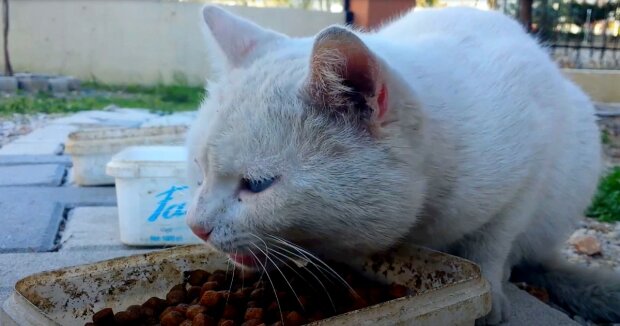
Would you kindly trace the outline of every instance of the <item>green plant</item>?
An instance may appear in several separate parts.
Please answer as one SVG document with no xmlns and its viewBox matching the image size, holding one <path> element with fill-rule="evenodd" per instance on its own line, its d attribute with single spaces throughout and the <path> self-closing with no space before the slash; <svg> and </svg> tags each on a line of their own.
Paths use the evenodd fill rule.
<svg viewBox="0 0 620 326">
<path fill-rule="evenodd" d="M 132 108 L 148 108 L 154 111 L 168 113 L 176 111 L 196 110 L 205 95 L 204 88 L 178 85 L 170 86 L 159 86 L 149 87 L 132 85 L 124 86 L 116 86 L 99 84 L 94 82 L 83 83 L 82 92 L 65 97 L 57 98 L 45 93 L 34 95 L 22 93 L 15 96 L 0 98 L 0 116 L 16 113 L 26 114 L 37 113 L 67 113 L 88 110 L 98 110 L 110 105 Z"/>
<path fill-rule="evenodd" d="M 610 145 L 611 143 L 611 139 L 608 131 L 606 130 L 602 130 L 601 133 L 601 140 L 602 144 L 606 145 Z"/>
<path fill-rule="evenodd" d="M 611 172 L 602 178 L 599 184 L 597 192 L 591 205 L 586 212 L 586 216 L 598 219 L 598 220 L 606 222 L 620 221 L 620 167 L 614 167 Z"/>
</svg>

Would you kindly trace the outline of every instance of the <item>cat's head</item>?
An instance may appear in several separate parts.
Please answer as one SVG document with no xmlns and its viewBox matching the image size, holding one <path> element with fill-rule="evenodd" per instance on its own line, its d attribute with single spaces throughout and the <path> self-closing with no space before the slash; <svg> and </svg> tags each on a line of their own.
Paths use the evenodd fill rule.
<svg viewBox="0 0 620 326">
<path fill-rule="evenodd" d="M 206 6 L 203 12 L 211 41 L 210 50 L 217 46 L 224 59 L 217 64 L 225 68 L 217 82 L 209 83 L 208 92 L 188 141 L 191 182 L 198 183 L 187 220 L 193 231 L 218 249 L 230 254 L 234 261 L 250 265 L 252 253 L 262 256 L 265 245 L 287 247 L 276 238 L 292 242 L 314 253 L 343 261 L 354 255 L 365 255 L 386 249 L 404 236 L 415 222 L 425 186 L 422 170 L 424 134 L 415 101 L 398 76 L 349 29 L 342 27 L 329 27 L 311 39 L 294 39 L 260 27 L 214 6 Z"/>
</svg>

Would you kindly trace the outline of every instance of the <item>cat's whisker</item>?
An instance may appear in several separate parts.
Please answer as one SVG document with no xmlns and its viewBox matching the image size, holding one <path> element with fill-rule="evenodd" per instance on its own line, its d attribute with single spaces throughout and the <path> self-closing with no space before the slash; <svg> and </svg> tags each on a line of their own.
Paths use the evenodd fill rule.
<svg viewBox="0 0 620 326">
<path fill-rule="evenodd" d="M 279 237 L 273 236 L 274 237 L 279 240 L 302 253 L 302 255 L 306 256 L 307 257 L 308 256 L 313 259 L 320 263 L 322 265 L 349 288 L 351 290 L 353 290 L 343 278 L 331 267 L 321 259 L 315 255 L 303 248 L 285 239 Z"/>
<path fill-rule="evenodd" d="M 241 278 L 242 276 L 241 285 L 241 290 L 243 293 L 244 288 L 245 274 L 245 270 L 244 268 L 240 268 L 241 272 Z M 244 262 L 242 257 L 241 261 L 242 265 Z"/>
<path fill-rule="evenodd" d="M 266 269 L 262 269 L 261 273 L 257 281 L 258 282 L 262 281 L 262 279 L 266 271 Z M 250 244 L 253 244 L 253 241 L 249 239 L 247 239 L 247 240 L 243 245 L 243 247 L 249 247 Z M 249 234 L 250 235 L 257 237 L 256 236 L 250 232 L 246 234 L 244 234 L 244 236 Z M 253 260 L 257 260 L 260 259 L 256 256 L 254 256 Z M 268 265 L 265 259 L 264 266 Z M 242 259 L 242 265 L 244 265 Z M 246 248 L 249 249 L 251 248 Z"/>
<path fill-rule="evenodd" d="M 229 256 L 227 256 L 227 261 L 226 274 L 226 278 L 228 275 L 231 262 L 234 266 L 234 264 Z"/>
<path fill-rule="evenodd" d="M 264 273 L 267 277 L 271 285 L 278 307 L 280 314 L 282 324 L 284 324 L 283 315 L 280 302 L 276 291 L 275 286 L 269 274 L 266 269 L 266 267 L 256 255 L 252 250 L 253 249 L 249 248 L 248 249 L 251 254 L 256 260 L 259 265 L 263 268 Z"/>
<path fill-rule="evenodd" d="M 294 256 L 307 262 L 312 264 L 321 274 L 325 279 L 333 283 L 332 278 L 328 277 L 323 271 L 330 272 L 329 270 L 325 270 L 324 268 L 308 258 L 307 256 L 302 256 L 291 251 L 276 244 L 273 244 L 275 248 L 282 250 Z M 309 268 L 305 268 L 306 271 L 313 276 L 323 289 L 327 295 L 335 312 L 336 310 L 335 305 L 326 287 L 319 277 Z M 272 252 L 277 253 L 290 260 L 294 263 L 296 263 L 294 259 L 283 254 L 277 251 L 272 247 Z M 357 296 L 357 292 L 350 287 L 348 283 L 344 282 L 345 288 L 346 286 L 351 294 Z"/>
<path fill-rule="evenodd" d="M 230 297 L 230 293 L 232 289 L 232 287 L 234 280 L 235 272 L 236 268 L 236 264 L 233 263 L 233 271 L 229 288 L 228 293 L 229 291 L 229 294 L 226 299 L 225 306 L 228 304 L 228 301 Z M 229 258 L 228 261 L 230 265 L 230 258 Z M 235 255 L 237 255 L 237 251 L 235 251 Z"/>
<path fill-rule="evenodd" d="M 336 308 L 332 298 L 327 289 L 323 283 L 318 276 L 315 275 L 310 269 L 306 268 L 305 269 L 320 285 L 326 294 L 335 312 Z M 274 249 L 271 251 L 282 256 L 290 260 L 294 263 L 296 262 L 291 257 L 284 255 L 286 254 L 281 253 Z M 307 283 L 309 283 L 302 275 L 295 271 L 295 269 L 287 264 L 286 265 L 288 266 Z M 284 262 L 282 259 L 278 258 L 279 260 Z M 274 256 L 272 257 L 276 258 L 278 257 Z"/>
<path fill-rule="evenodd" d="M 278 243 L 272 244 L 272 247 L 275 248 L 279 249 L 285 252 L 306 263 L 311 264 L 315 267 L 317 268 L 317 269 L 325 279 L 333 284 L 334 284 L 333 279 L 334 278 L 329 276 L 329 271 L 324 268 L 320 265 L 310 259 L 306 256 L 302 256 L 302 254 L 298 252 L 296 253 L 289 250 L 279 245 Z M 291 260 L 294 262 L 293 258 Z"/>
<path fill-rule="evenodd" d="M 347 287 L 351 293 L 355 293 L 354 289 L 332 268 L 322 260 L 306 250 L 297 245 L 294 244 L 286 240 L 275 236 L 271 235 L 269 236 L 279 241 L 284 244 L 288 244 L 289 247 L 293 248 L 302 254 L 303 256 L 312 258 L 318 262 L 322 265 L 333 275 Z"/>
<path fill-rule="evenodd" d="M 266 252 L 261 249 L 260 247 L 255 244 L 254 245 L 255 247 L 264 254 L 267 258 L 281 274 L 285 282 L 287 283 L 293 294 L 302 308 L 303 309 L 305 310 L 305 308 L 296 292 L 288 280 L 286 276 L 274 261 L 268 256 Z"/>
<path fill-rule="evenodd" d="M 279 255 L 293 262 L 295 261 L 290 257 L 280 252 L 273 248 L 271 248 L 271 251 L 274 255 L 271 256 L 271 258 L 276 259 L 281 263 L 289 268 L 293 272 L 302 279 L 305 283 L 309 284 L 309 281 L 302 275 L 288 262 L 282 258 L 281 258 L 276 255 Z"/>
<path fill-rule="evenodd" d="M 266 272 L 266 268 L 262 269 L 262 270 L 257 282 L 261 282 L 263 277 L 267 271 Z M 264 265 L 267 266 L 267 262 L 265 259 Z M 254 236 L 257 237 L 252 233 L 250 232 L 249 234 Z M 253 243 L 250 239 L 248 242 L 253 244 Z M 254 257 L 256 257 L 255 255 Z M 258 259 L 257 257 L 256 259 Z"/>
</svg>

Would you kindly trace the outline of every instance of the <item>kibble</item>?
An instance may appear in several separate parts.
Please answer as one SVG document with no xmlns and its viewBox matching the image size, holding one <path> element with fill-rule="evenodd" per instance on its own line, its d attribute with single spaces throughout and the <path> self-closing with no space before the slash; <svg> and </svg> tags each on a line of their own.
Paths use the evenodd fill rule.
<svg viewBox="0 0 620 326">
<path fill-rule="evenodd" d="M 117 324 L 122 325 L 131 325 L 131 324 L 136 322 L 140 317 L 140 315 L 136 316 L 132 313 L 128 311 L 120 311 L 122 312 L 118 312 L 114 315 L 114 319 Z"/>
<path fill-rule="evenodd" d="M 241 326 L 255 326 L 266 325 L 261 321 L 263 320 L 255 319 L 250 319 L 252 320 L 248 320 L 242 323 Z"/>
<path fill-rule="evenodd" d="M 163 311 L 165 309 L 167 305 L 165 300 L 155 297 L 151 297 L 141 306 L 146 307 L 147 307 L 151 308 L 156 311 L 159 312 Z"/>
<path fill-rule="evenodd" d="M 302 315 L 295 311 L 292 311 L 286 315 L 285 324 L 294 326 L 303 325 L 305 322 L 304 317 L 303 319 Z"/>
<path fill-rule="evenodd" d="M 177 326 L 181 324 L 186 319 L 184 315 L 177 311 L 173 310 L 164 315 L 161 319 L 161 326 Z"/>
<path fill-rule="evenodd" d="M 192 322 L 192 326 L 214 326 L 217 324 L 214 318 L 205 314 L 198 314 L 193 318 Z"/>
<path fill-rule="evenodd" d="M 184 284 L 178 284 L 180 285 L 175 285 L 168 293 L 166 296 L 166 301 L 168 305 L 176 305 L 185 302 L 187 296 L 187 292 Z"/>
<path fill-rule="evenodd" d="M 232 320 L 236 319 L 236 318 L 238 314 L 238 309 L 233 305 L 226 305 L 224 309 L 222 314 L 222 318 L 226 319 L 230 319 Z"/>
<path fill-rule="evenodd" d="M 397 298 L 406 296 L 408 294 L 408 290 L 407 287 L 404 286 L 399 284 L 391 284 L 389 288 L 389 293 L 391 297 Z"/>
<path fill-rule="evenodd" d="M 202 296 L 200 300 L 200 304 L 207 307 L 214 307 L 218 305 L 221 301 L 223 298 L 222 294 L 218 292 L 211 290 L 210 291 L 206 291 Z"/>
<path fill-rule="evenodd" d="M 95 324 L 100 325 L 114 324 L 115 323 L 114 318 L 114 313 L 112 309 L 110 308 L 105 308 L 101 310 L 94 314 L 92 319 Z"/>
<path fill-rule="evenodd" d="M 186 313 L 186 317 L 189 319 L 193 319 L 196 315 L 204 313 L 206 310 L 207 309 L 203 306 L 199 305 L 193 305 L 189 307 L 188 306 Z"/>
<path fill-rule="evenodd" d="M 191 286 L 187 291 L 187 299 L 190 301 L 200 297 L 202 292 L 201 290 L 202 290 L 201 286 Z"/>
<path fill-rule="evenodd" d="M 151 297 L 141 305 L 131 305 L 126 310 L 115 313 L 108 307 L 93 314 L 93 322 L 86 325 L 138 325 L 185 326 L 295 326 L 317 321 L 391 299 L 405 296 L 410 292 L 407 287 L 396 284 L 386 286 L 366 279 L 341 267 L 337 270 L 347 282 L 350 287 L 333 283 L 327 289 L 319 283 L 311 285 L 312 275 L 322 275 L 320 270 L 308 271 L 309 267 L 303 267 L 293 271 L 295 275 L 277 275 L 273 273 L 268 281 L 255 273 L 238 273 L 232 278 L 228 278 L 226 272 L 219 270 L 212 273 L 202 270 L 193 270 L 183 273 L 183 283 L 174 285 L 166 295 L 165 299 Z M 310 278 L 304 278 L 302 273 L 308 274 Z M 355 291 L 349 292 L 351 286 Z M 329 296 L 325 293 L 329 289 Z"/>
<path fill-rule="evenodd" d="M 193 270 L 195 271 L 186 272 L 186 276 L 185 278 L 187 282 L 188 283 L 192 286 L 199 286 L 203 284 L 208 280 L 211 275 L 206 271 L 202 270 Z"/>
<path fill-rule="evenodd" d="M 263 318 L 263 309 L 261 308 L 248 308 L 245 313 L 245 317 L 244 317 L 246 321 L 248 320 L 255 319 L 262 320 Z"/>
</svg>

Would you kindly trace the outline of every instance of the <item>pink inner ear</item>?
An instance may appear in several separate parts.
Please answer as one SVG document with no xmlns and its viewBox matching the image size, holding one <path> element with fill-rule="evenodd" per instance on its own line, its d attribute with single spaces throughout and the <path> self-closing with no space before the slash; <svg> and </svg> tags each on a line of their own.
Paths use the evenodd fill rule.
<svg viewBox="0 0 620 326">
<path fill-rule="evenodd" d="M 249 40 L 242 48 L 240 53 L 240 57 L 242 58 L 248 55 L 256 46 L 256 41 L 254 40 Z"/>
<path fill-rule="evenodd" d="M 387 101 L 388 95 L 387 88 L 385 84 L 382 84 L 377 100 L 379 109 L 378 116 L 379 119 L 383 119 L 384 116 L 387 110 Z"/>
</svg>

